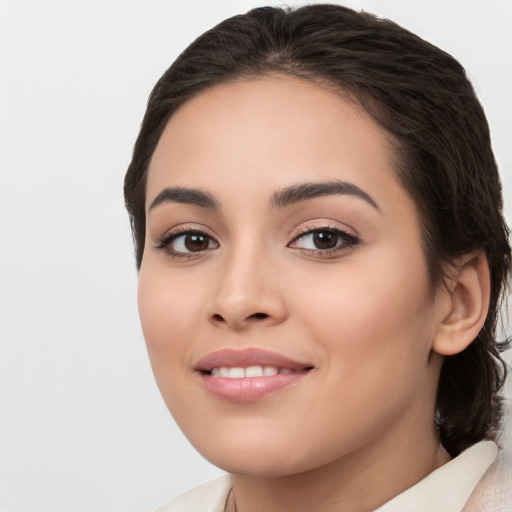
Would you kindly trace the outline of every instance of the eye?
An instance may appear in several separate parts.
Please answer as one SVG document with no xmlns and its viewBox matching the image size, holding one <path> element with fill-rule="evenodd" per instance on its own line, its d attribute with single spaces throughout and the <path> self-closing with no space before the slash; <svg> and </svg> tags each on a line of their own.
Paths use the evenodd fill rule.
<svg viewBox="0 0 512 512">
<path fill-rule="evenodd" d="M 157 242 L 156 249 L 163 249 L 173 256 L 188 256 L 217 248 L 218 244 L 214 239 L 202 231 L 194 230 L 189 230 L 176 233 L 171 233 Z"/>
<path fill-rule="evenodd" d="M 358 243 L 358 239 L 354 236 L 338 228 L 330 228 L 321 228 L 309 229 L 298 236 L 289 244 L 289 247 L 301 249 L 318 253 L 329 254 L 347 249 Z"/>
</svg>

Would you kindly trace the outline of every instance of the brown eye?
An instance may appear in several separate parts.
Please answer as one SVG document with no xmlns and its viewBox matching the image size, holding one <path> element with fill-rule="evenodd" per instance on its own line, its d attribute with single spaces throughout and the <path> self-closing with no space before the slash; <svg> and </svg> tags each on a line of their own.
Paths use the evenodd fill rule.
<svg viewBox="0 0 512 512">
<path fill-rule="evenodd" d="M 172 234 L 164 238 L 157 245 L 157 249 L 163 249 L 172 255 L 178 256 L 183 255 L 189 255 L 203 252 L 208 250 L 217 248 L 218 244 L 215 240 L 205 233 L 197 231 L 188 231 L 186 232 L 181 232 L 178 234 Z"/>
<path fill-rule="evenodd" d="M 192 233 L 183 236 L 184 240 L 184 246 L 188 251 L 192 252 L 196 252 L 205 250 L 209 248 L 210 238 L 202 234 L 196 233 Z"/>
<path fill-rule="evenodd" d="M 334 232 L 324 231 L 313 232 L 313 243 L 316 249 L 330 249 L 334 248 L 338 245 L 340 236 Z"/>
<path fill-rule="evenodd" d="M 320 228 L 318 229 L 313 229 L 296 237 L 289 246 L 293 248 L 301 249 L 318 255 L 336 253 L 349 248 L 355 245 L 359 242 L 357 238 L 350 234 L 340 229 L 328 228 Z"/>
</svg>

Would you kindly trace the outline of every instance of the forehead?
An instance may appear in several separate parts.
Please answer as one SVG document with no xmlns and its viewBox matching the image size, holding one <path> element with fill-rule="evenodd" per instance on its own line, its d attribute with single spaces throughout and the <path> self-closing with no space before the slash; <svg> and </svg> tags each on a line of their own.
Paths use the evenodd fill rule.
<svg viewBox="0 0 512 512">
<path fill-rule="evenodd" d="M 221 194 L 229 192 L 230 185 L 237 185 L 237 193 L 254 191 L 255 187 L 269 189 L 286 186 L 296 182 L 335 179 L 347 179 L 364 188 L 379 189 L 391 180 L 397 184 L 392 165 L 393 157 L 387 133 L 356 102 L 309 81 L 286 76 L 260 77 L 223 84 L 206 90 L 187 102 L 172 116 L 161 137 L 149 167 L 147 199 L 154 198 L 164 187 L 177 184 L 181 186 L 201 186 L 212 191 L 218 189 Z"/>
</svg>

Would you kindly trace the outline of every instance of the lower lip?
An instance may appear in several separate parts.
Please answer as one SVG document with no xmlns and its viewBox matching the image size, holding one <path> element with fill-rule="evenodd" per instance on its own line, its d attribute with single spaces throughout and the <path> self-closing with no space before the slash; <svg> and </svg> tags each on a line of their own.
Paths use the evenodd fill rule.
<svg viewBox="0 0 512 512">
<path fill-rule="evenodd" d="M 279 374 L 272 376 L 254 377 L 236 378 L 214 377 L 208 374 L 201 375 L 204 384 L 207 390 L 214 395 L 225 400 L 235 402 L 248 402 L 257 400 L 276 392 L 296 383 L 306 376 L 310 372 L 306 370 L 289 374 Z"/>
</svg>

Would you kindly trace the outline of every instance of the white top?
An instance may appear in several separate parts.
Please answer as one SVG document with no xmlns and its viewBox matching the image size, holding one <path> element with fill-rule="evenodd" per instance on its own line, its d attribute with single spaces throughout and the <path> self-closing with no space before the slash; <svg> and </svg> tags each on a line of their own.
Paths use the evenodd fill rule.
<svg viewBox="0 0 512 512">
<path fill-rule="evenodd" d="M 483 441 L 474 445 L 449 462 L 433 472 L 421 481 L 378 508 L 376 512 L 512 512 L 512 481 L 503 481 L 497 473 L 499 466 L 497 459 L 498 449 L 495 443 L 488 441 Z M 223 512 L 231 486 L 230 474 L 202 485 L 158 508 L 153 512 Z"/>
</svg>

